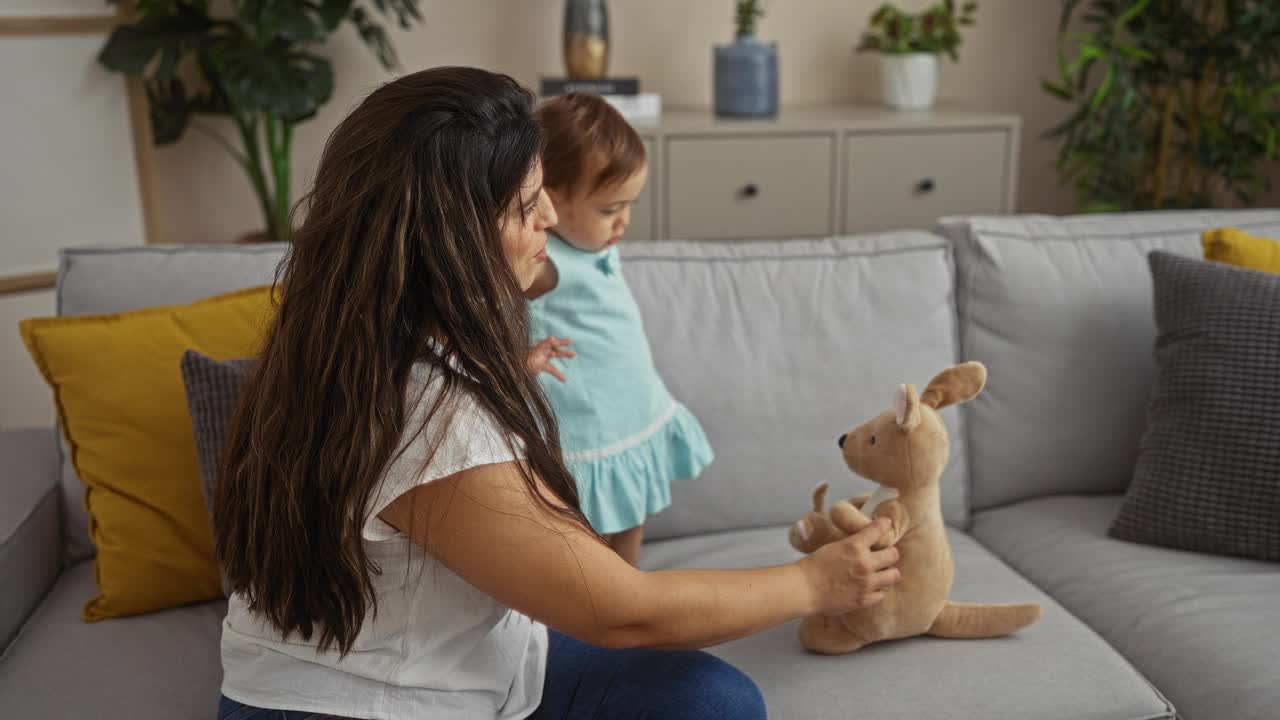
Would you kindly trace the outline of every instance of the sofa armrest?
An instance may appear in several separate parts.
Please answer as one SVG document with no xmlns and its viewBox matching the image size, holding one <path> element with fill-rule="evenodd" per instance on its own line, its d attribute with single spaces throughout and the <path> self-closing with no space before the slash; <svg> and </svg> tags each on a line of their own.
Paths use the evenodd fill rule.
<svg viewBox="0 0 1280 720">
<path fill-rule="evenodd" d="M 7 647 L 24 622 L 51 586 L 61 571 L 62 539 L 62 522 L 59 491 L 59 459 L 54 430 L 0 430 L 0 589 L 0 649 Z"/>
</svg>

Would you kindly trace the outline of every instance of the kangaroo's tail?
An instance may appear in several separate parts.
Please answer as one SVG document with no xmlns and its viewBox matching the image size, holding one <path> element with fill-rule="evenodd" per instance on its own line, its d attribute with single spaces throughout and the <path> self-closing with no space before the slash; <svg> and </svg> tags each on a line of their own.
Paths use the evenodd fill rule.
<svg viewBox="0 0 1280 720">
<path fill-rule="evenodd" d="M 990 605 L 948 602 L 926 634 L 941 638 L 964 639 L 974 639 L 1000 637 L 1012 634 L 1038 621 L 1042 614 L 1041 605 L 1035 604 Z"/>
</svg>

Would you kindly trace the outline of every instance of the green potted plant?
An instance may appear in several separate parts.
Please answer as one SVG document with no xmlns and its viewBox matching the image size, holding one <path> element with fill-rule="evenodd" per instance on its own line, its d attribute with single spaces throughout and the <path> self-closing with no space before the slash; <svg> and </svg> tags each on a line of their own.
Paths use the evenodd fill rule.
<svg viewBox="0 0 1280 720">
<path fill-rule="evenodd" d="M 776 115 L 779 108 L 779 88 L 778 51 L 776 43 L 765 44 L 758 40 L 755 33 L 758 21 L 764 14 L 763 3 L 759 0 L 735 0 L 735 19 L 736 37 L 732 44 L 715 46 L 713 50 L 714 106 L 717 115 L 732 117 L 759 117 Z"/>
<path fill-rule="evenodd" d="M 1044 89 L 1073 106 L 1067 119 L 1047 134 L 1059 143 L 1058 168 L 1064 181 L 1073 185 L 1083 208 L 1090 211 L 1209 207 L 1228 201 L 1251 204 L 1256 194 L 1268 186 L 1268 175 L 1275 171 L 1280 127 L 1280 17 L 1273 0 L 1153 0 L 1092 1 L 1068 0 L 1063 4 L 1060 27 L 1059 78 L 1043 83 Z"/>
<path fill-rule="evenodd" d="M 207 134 L 236 159 L 249 180 L 263 215 L 266 240 L 283 242 L 289 240 L 291 201 L 291 148 L 295 126 L 311 118 L 333 95 L 333 69 L 329 60 L 315 52 L 343 23 L 351 24 L 385 69 L 399 64 L 385 30 L 376 18 L 380 15 L 406 28 L 421 18 L 418 0 L 234 0 L 228 3 L 212 3 L 208 0 L 135 0 L 136 21 L 116 27 L 99 55 L 99 62 L 108 69 L 144 78 L 154 141 L 160 145 L 174 143 L 191 127 Z M 239 140 L 235 144 L 195 118 L 199 115 L 230 116 Z"/>
<path fill-rule="evenodd" d="M 937 96 L 938 55 L 946 53 L 953 61 L 958 59 L 958 49 L 961 43 L 960 27 L 973 25 L 977 2 L 967 2 L 958 9 L 953 0 L 932 5 L 919 14 L 907 13 L 890 4 L 881 5 L 873 14 L 857 48 L 858 52 L 872 51 L 881 53 L 881 74 L 885 103 L 892 108 L 902 110 L 919 110 L 931 108 Z"/>
</svg>

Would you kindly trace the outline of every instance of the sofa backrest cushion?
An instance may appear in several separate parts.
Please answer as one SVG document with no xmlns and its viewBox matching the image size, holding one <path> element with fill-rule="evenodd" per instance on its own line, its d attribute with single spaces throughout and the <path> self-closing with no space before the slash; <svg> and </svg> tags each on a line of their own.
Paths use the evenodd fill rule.
<svg viewBox="0 0 1280 720">
<path fill-rule="evenodd" d="M 832 484 L 831 498 L 860 494 L 869 486 L 843 466 L 835 438 L 890 406 L 897 384 L 911 382 L 920 386 L 958 359 L 951 254 L 947 241 L 929 233 L 902 232 L 814 241 L 796 240 L 738 243 L 636 243 L 623 245 L 623 271 L 641 307 L 658 368 L 671 391 L 694 412 L 707 432 L 718 457 L 702 478 L 673 487 L 674 505 L 650 522 L 649 537 L 660 538 L 792 522 L 809 507 L 811 490 L 819 481 Z M 58 294 L 60 314 L 98 313 L 193 300 L 210 294 L 271 281 L 285 248 L 270 246 L 159 247 L 67 251 L 63 256 Z M 944 479 L 944 513 L 951 524 L 967 522 L 967 461 L 959 408 L 943 411 L 953 437 L 951 461 Z M 83 486 L 69 465 L 64 466 L 69 555 L 72 560 L 92 556 L 82 504 Z"/>
<path fill-rule="evenodd" d="M 811 489 L 820 482 L 831 483 L 831 498 L 848 497 L 868 488 L 843 465 L 836 437 L 889 408 L 900 383 L 923 384 L 957 360 L 950 249 L 943 239 L 926 233 L 895 233 L 813 241 L 799 240 L 739 243 L 643 243 L 624 245 L 623 271 L 641 308 L 658 369 L 671 392 L 700 419 L 717 457 L 700 479 L 675 483 L 672 506 L 652 519 L 646 536 L 659 538 L 791 523 L 811 506 Z M 943 480 L 945 517 L 955 525 L 966 522 L 966 463 L 957 408 L 944 412 L 954 438 L 950 465 Z"/>
<path fill-rule="evenodd" d="M 1156 335 L 1147 253 L 1156 249 L 1193 257 L 1201 255 L 1201 232 L 1228 225 L 1271 237 L 1280 236 L 1280 210 L 1211 212 L 1189 211 L 1094 215 L 1060 218 L 1037 216 L 953 218 L 943 219 L 939 231 L 955 242 L 962 355 L 988 364 L 991 377 L 986 391 L 971 404 L 965 416 L 971 459 L 973 509 L 980 510 L 1028 498 L 1054 494 L 1124 492 L 1132 476 L 1154 376 L 1153 348 Z"/>
</svg>

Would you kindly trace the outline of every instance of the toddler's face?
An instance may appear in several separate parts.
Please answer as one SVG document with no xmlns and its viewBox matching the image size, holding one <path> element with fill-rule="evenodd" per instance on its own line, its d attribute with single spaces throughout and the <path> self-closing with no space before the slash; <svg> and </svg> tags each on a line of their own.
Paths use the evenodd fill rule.
<svg viewBox="0 0 1280 720">
<path fill-rule="evenodd" d="M 629 225 L 631 208 L 640 194 L 647 180 L 648 169 L 646 165 L 635 173 L 622 181 L 600 188 L 590 194 L 580 192 L 573 198 L 568 197 L 548 187 L 547 192 L 553 203 L 558 220 L 553 231 L 573 246 L 583 251 L 597 252 L 617 243 Z"/>
</svg>

